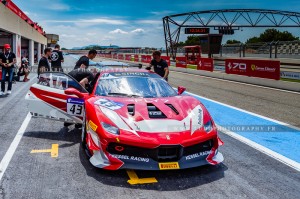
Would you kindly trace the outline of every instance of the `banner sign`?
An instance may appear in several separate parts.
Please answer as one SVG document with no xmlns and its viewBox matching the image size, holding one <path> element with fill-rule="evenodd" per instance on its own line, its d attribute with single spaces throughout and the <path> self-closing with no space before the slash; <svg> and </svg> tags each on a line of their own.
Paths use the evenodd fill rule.
<svg viewBox="0 0 300 199">
<path fill-rule="evenodd" d="M 264 60 L 256 60 L 236 59 L 226 59 L 225 62 L 225 70 L 227 74 L 232 74 L 243 75 L 248 76 L 265 78 L 279 80 L 280 78 L 280 61 Z"/>
<path fill-rule="evenodd" d="M 130 61 L 131 61 L 131 55 L 130 54 L 126 54 L 125 56 L 125 60 Z"/>
<path fill-rule="evenodd" d="M 170 65 L 170 57 L 168 56 L 161 56 L 161 58 L 165 60 L 167 63 L 169 67 Z"/>
<path fill-rule="evenodd" d="M 124 54 L 118 54 L 118 55 L 117 59 L 122 60 L 124 60 Z"/>
<path fill-rule="evenodd" d="M 176 67 L 180 67 L 185 68 L 187 67 L 186 57 L 176 57 Z"/>
<path fill-rule="evenodd" d="M 295 79 L 300 80 L 300 73 L 298 72 L 294 72 L 282 71 L 281 73 L 280 71 L 280 75 L 282 78 Z"/>
<path fill-rule="evenodd" d="M 152 56 L 150 55 L 141 55 L 141 62 L 144 63 L 150 63 L 152 59 Z"/>
<path fill-rule="evenodd" d="M 139 55 L 137 54 L 134 55 L 134 60 L 135 62 L 139 62 Z"/>
<path fill-rule="evenodd" d="M 214 66 L 213 59 L 211 58 L 200 58 L 198 63 L 197 66 L 197 70 L 204 70 L 213 72 L 214 68 Z"/>
</svg>

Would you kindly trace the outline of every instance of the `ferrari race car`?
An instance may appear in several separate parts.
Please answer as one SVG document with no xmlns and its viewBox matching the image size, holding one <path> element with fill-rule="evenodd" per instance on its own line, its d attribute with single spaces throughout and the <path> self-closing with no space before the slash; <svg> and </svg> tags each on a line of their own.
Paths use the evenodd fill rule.
<svg viewBox="0 0 300 199">
<path fill-rule="evenodd" d="M 183 169 L 209 164 L 215 165 L 223 161 L 223 156 L 218 150 L 223 143 L 218 136 L 217 130 L 213 120 L 204 105 L 193 97 L 182 94 L 186 88 L 179 87 L 177 92 L 163 79 L 155 73 L 141 69 L 116 69 L 111 68 L 98 72 L 88 91 L 75 80 L 67 74 L 55 72 L 50 72 L 41 74 L 38 82 L 32 85 L 26 96 L 29 103 L 29 108 L 33 117 L 41 117 L 69 123 L 82 124 L 82 145 L 89 158 L 90 163 L 96 167 L 110 170 L 125 169 L 156 170 Z"/>
</svg>

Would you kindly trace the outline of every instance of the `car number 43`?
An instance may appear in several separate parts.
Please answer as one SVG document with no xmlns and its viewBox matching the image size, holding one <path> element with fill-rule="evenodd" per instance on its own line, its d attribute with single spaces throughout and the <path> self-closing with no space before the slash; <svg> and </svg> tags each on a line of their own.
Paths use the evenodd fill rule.
<svg viewBox="0 0 300 199">
<path fill-rule="evenodd" d="M 84 101 L 79 99 L 74 98 L 71 98 L 67 99 L 67 113 L 71 115 L 78 116 L 83 116 L 84 106 Z"/>
</svg>

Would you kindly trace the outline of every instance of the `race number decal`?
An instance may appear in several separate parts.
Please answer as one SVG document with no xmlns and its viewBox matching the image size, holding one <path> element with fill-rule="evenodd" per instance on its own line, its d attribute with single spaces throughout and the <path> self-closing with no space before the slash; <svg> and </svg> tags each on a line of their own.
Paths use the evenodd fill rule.
<svg viewBox="0 0 300 199">
<path fill-rule="evenodd" d="M 84 108 L 84 100 L 76 98 L 68 98 L 67 101 L 67 113 L 71 115 L 78 116 L 83 116 Z"/>
</svg>

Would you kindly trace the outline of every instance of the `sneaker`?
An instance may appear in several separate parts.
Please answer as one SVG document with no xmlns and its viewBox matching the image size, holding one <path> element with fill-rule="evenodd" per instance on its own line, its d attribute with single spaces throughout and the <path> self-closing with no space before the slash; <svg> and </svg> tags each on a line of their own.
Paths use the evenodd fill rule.
<svg viewBox="0 0 300 199">
<path fill-rule="evenodd" d="M 22 81 L 25 82 L 27 82 L 31 79 L 26 78 Z"/>
<path fill-rule="evenodd" d="M 4 92 L 0 91 L 0 96 L 4 95 Z"/>
<path fill-rule="evenodd" d="M 9 96 L 11 94 L 11 90 L 8 90 L 7 93 Z"/>
</svg>

